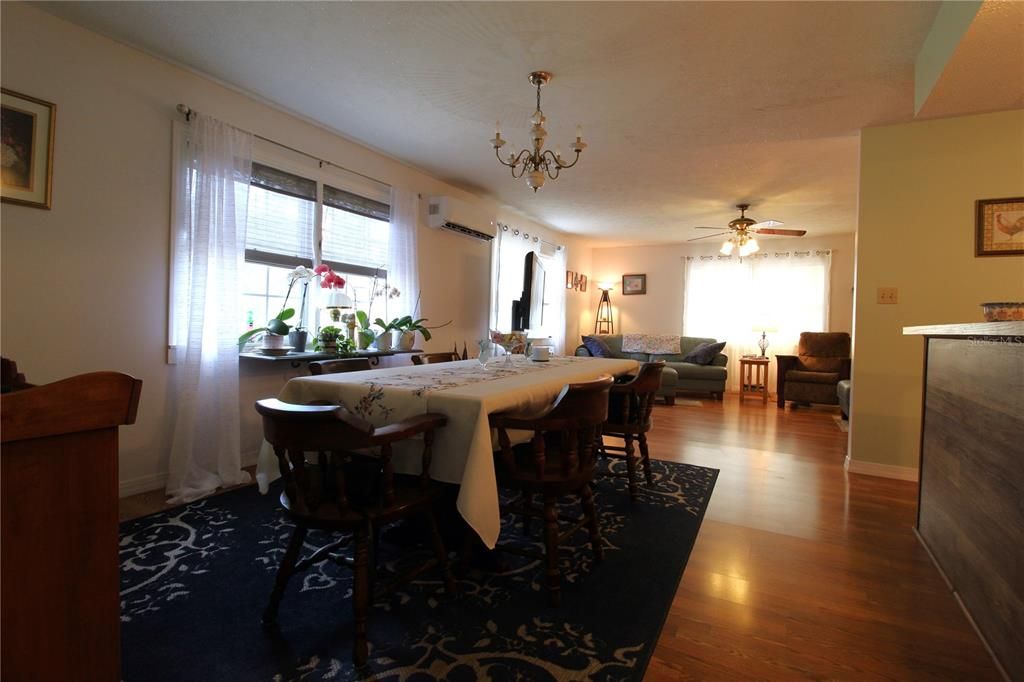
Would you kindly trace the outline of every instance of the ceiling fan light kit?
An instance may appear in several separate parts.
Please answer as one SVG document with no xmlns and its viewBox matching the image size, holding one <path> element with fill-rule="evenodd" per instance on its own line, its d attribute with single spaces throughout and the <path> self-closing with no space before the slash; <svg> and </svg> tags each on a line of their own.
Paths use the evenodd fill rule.
<svg viewBox="0 0 1024 682">
<path fill-rule="evenodd" d="M 570 164 L 562 158 L 559 150 L 552 151 L 543 149 L 547 133 L 544 127 L 546 119 L 541 108 L 541 88 L 551 80 L 552 73 L 544 71 L 536 71 L 529 74 L 529 82 L 536 87 L 536 109 L 530 120 L 532 149 L 523 149 L 517 153 L 509 152 L 506 160 L 502 158 L 501 149 L 507 141 L 502 138 L 500 121 L 496 122 L 494 138 L 490 140 L 498 161 L 510 168 L 514 178 L 525 177 L 528 186 L 535 192 L 545 184 L 546 177 L 555 180 L 562 170 L 575 166 L 581 153 L 588 145 L 582 141 L 582 128 L 577 124 L 575 141 L 568 146 L 576 155 Z"/>
<path fill-rule="evenodd" d="M 698 237 L 687 241 L 695 241 L 712 237 L 728 234 L 720 250 L 721 255 L 730 256 L 735 250 L 741 259 L 760 251 L 760 246 L 755 235 L 760 234 L 787 236 L 802 236 L 806 234 L 806 230 L 775 229 L 784 224 L 780 221 L 772 220 L 756 221 L 745 216 L 745 211 L 749 209 L 750 205 L 745 203 L 735 205 L 741 212 L 741 216 L 728 223 L 727 231 L 705 237 Z M 712 227 L 699 227 L 695 229 L 720 229 Z"/>
</svg>

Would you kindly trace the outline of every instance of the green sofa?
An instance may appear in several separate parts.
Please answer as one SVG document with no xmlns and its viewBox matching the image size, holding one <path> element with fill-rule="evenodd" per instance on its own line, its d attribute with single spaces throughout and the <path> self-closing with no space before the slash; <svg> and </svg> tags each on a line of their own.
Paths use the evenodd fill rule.
<svg viewBox="0 0 1024 682">
<path fill-rule="evenodd" d="M 667 364 L 662 376 L 662 386 L 658 393 L 669 404 L 673 404 L 676 392 L 694 392 L 710 394 L 718 400 L 722 400 L 726 385 L 728 360 L 726 355 L 720 354 L 716 357 L 711 365 L 699 365 L 682 361 L 683 357 L 701 343 L 715 343 L 716 339 L 680 336 L 680 352 L 676 354 L 664 354 L 650 355 L 643 353 L 622 353 L 622 335 L 606 335 L 590 334 L 604 341 L 615 357 L 633 359 L 643 362 L 664 360 Z M 591 356 L 585 345 L 579 345 L 574 354 L 578 356 Z"/>
</svg>

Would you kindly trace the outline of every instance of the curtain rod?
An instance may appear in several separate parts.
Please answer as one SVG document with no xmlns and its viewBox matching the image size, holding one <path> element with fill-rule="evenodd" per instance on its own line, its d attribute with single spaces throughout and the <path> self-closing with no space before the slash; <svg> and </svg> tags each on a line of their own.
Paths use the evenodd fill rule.
<svg viewBox="0 0 1024 682">
<path fill-rule="evenodd" d="M 531 240 L 530 233 L 522 232 L 517 228 L 512 228 L 507 224 L 500 222 L 494 223 L 503 231 L 511 231 L 514 236 L 520 236 L 521 233 L 525 240 Z M 542 243 L 554 247 L 558 250 L 563 250 L 563 245 L 554 243 L 535 235 L 532 239 L 532 241 Z"/>
<path fill-rule="evenodd" d="M 391 187 L 390 184 L 328 160 L 322 159 L 316 156 L 268 138 L 250 131 L 244 131 L 250 133 L 256 138 L 263 141 L 291 151 L 316 161 L 321 165 L 326 164 L 361 177 L 384 186 Z M 178 104 L 176 110 L 186 117 L 186 122 L 190 122 L 191 117 L 198 113 L 185 104 Z"/>
</svg>

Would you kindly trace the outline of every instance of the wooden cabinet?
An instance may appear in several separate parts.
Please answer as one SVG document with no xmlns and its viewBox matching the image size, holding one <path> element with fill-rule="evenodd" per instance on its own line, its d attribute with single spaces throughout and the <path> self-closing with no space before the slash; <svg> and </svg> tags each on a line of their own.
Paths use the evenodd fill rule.
<svg viewBox="0 0 1024 682">
<path fill-rule="evenodd" d="M 917 532 L 1009 679 L 1024 680 L 1024 506 L 1021 502 L 1024 497 L 1024 322 L 906 328 L 905 333 L 925 334 L 926 350 Z"/>
<path fill-rule="evenodd" d="M 134 423 L 142 382 L 124 374 L 100 372 L 3 395 L 0 399 L 0 496 L 0 544 L 0 646 L 3 652 L 0 675 L 5 680 L 120 680 L 119 603 L 118 454 L 118 425 Z"/>
</svg>

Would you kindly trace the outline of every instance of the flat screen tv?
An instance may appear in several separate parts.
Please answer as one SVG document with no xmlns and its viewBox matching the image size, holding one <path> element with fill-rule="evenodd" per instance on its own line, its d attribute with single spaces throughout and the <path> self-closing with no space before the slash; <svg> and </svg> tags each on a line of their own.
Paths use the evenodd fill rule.
<svg viewBox="0 0 1024 682">
<path fill-rule="evenodd" d="M 526 331 L 532 329 L 539 329 L 543 324 L 543 304 L 545 280 L 545 273 L 539 258 L 536 253 L 531 251 L 526 254 L 524 265 L 524 282 L 521 298 L 512 302 L 512 331 Z"/>
</svg>

